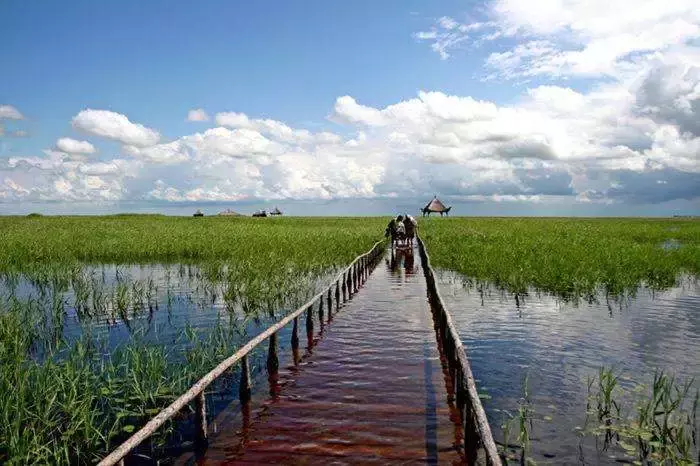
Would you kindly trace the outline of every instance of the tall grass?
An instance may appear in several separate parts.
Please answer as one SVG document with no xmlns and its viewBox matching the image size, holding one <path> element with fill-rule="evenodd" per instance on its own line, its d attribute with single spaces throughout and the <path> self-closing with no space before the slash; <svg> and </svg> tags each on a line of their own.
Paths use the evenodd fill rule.
<svg viewBox="0 0 700 466">
<path fill-rule="evenodd" d="M 430 218 L 419 221 L 419 232 L 426 242 L 436 267 L 456 271 L 476 282 L 489 282 L 516 294 L 525 294 L 530 287 L 554 294 L 564 299 L 593 298 L 601 291 L 613 295 L 632 293 L 642 284 L 655 289 L 665 289 L 676 284 L 680 274 L 685 273 L 697 276 L 700 272 L 700 221 L 683 219 L 610 219 L 536 218 Z M 663 244 L 674 239 L 678 247 L 666 248 Z"/>
<path fill-rule="evenodd" d="M 247 340 L 246 328 L 252 320 L 262 325 L 309 297 L 319 277 L 337 269 L 371 246 L 383 234 L 383 219 L 320 219 L 172 218 L 156 216 L 118 216 L 110 217 L 42 217 L 20 218 L 0 217 L 0 379 L 0 464 L 70 464 L 94 462 L 183 392 L 196 380 Z M 213 327 L 206 329 L 180 328 L 175 341 L 145 340 L 140 323 L 157 312 L 170 312 L 172 301 L 183 294 L 170 289 L 186 281 L 185 298 L 203 307 L 221 299 L 225 310 Z M 127 264 L 153 264 L 153 270 L 162 270 L 163 280 L 151 276 L 141 279 L 132 277 Z M 115 346 L 109 342 L 109 328 L 129 327 L 128 339 Z M 66 335 L 67 319 L 79 321 L 79 335 Z M 167 438 L 168 429 L 155 441 Z"/>
</svg>

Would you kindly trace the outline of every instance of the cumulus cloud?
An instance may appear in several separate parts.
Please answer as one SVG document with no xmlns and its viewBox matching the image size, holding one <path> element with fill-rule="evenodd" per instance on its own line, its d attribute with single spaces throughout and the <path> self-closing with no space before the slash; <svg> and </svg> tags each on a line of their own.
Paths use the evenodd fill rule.
<svg viewBox="0 0 700 466">
<path fill-rule="evenodd" d="M 70 138 L 65 137 L 57 140 L 56 144 L 56 148 L 60 151 L 70 154 L 92 154 L 96 152 L 95 148 L 92 144 L 87 141 L 80 141 Z"/>
<path fill-rule="evenodd" d="M 698 194 L 695 187 L 700 168 L 700 139 L 684 127 L 683 111 L 694 112 L 694 88 L 686 84 L 688 73 L 661 72 L 665 76 L 677 76 L 677 83 L 666 82 L 662 92 L 648 82 L 656 77 L 656 68 L 630 84 L 603 83 L 585 93 L 561 86 L 545 85 L 529 89 L 520 100 L 508 105 L 436 92 L 421 92 L 415 97 L 380 108 L 367 106 L 348 96 L 338 97 L 329 117 L 351 130 L 347 136 L 295 128 L 277 120 L 257 119 L 238 113 L 217 114 L 220 126 L 151 146 L 123 145 L 123 158 L 91 163 L 67 157 L 67 151 L 47 151 L 44 157 L 12 158 L 0 167 L 0 183 L 3 199 L 154 199 L 168 201 L 234 201 L 244 199 L 327 199 L 387 197 L 426 197 L 435 193 L 461 200 L 503 202 L 544 202 L 549 198 L 567 197 L 582 202 L 661 202 L 673 199 L 689 199 Z M 650 97 L 650 87 L 655 99 L 678 102 L 680 114 L 649 109 L 666 108 Z"/>
<path fill-rule="evenodd" d="M 25 118 L 22 113 L 13 106 L 9 105 L 0 105 L 0 120 L 4 119 L 21 120 Z"/>
<path fill-rule="evenodd" d="M 189 110 L 186 121 L 196 122 L 209 121 L 209 116 L 204 110 L 200 108 L 201 109 L 193 109 Z"/>
<path fill-rule="evenodd" d="M 103 137 L 136 147 L 146 147 L 154 145 L 159 142 L 160 136 L 158 132 L 139 124 L 131 122 L 126 116 L 115 112 L 104 110 L 99 110 L 87 109 L 80 112 L 73 118 L 72 123 L 74 128 L 90 134 Z"/>
<path fill-rule="evenodd" d="M 523 0 L 496 0 L 489 2 L 483 21 L 460 23 L 450 18 L 437 20 L 430 31 L 416 34 L 416 38 L 430 43 L 432 48 L 445 60 L 452 52 L 464 46 L 486 46 L 493 49 L 486 63 L 493 71 L 492 75 L 508 78 L 542 76 L 550 78 L 569 76 L 620 76 L 659 53 L 689 44 L 700 37 L 700 12 L 694 0 L 681 0 L 666 2 L 654 0 L 639 0 L 632 5 L 628 0 L 555 0 L 534 3 Z"/>
</svg>

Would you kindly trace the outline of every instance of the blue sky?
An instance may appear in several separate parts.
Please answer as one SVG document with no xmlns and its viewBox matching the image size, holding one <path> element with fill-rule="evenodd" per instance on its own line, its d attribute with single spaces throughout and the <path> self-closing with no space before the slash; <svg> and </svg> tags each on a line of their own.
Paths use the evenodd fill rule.
<svg viewBox="0 0 700 466">
<path fill-rule="evenodd" d="M 700 133 L 699 58 L 700 18 L 691 1 L 669 5 L 643 0 L 640 12 L 621 19 L 615 9 L 622 0 L 597 3 L 553 0 L 547 9 L 518 0 L 477 1 L 254 2 L 76 1 L 57 2 L 7 1 L 0 4 L 0 61 L 5 71 L 0 74 L 0 213 L 49 212 L 109 212 L 129 208 L 173 211 L 196 204 L 305 206 L 319 214 L 347 213 L 369 203 L 381 211 L 403 202 L 437 194 L 468 210 L 483 213 L 621 214 L 700 213 Z M 200 110 L 206 121 L 187 121 L 190 110 Z"/>
</svg>

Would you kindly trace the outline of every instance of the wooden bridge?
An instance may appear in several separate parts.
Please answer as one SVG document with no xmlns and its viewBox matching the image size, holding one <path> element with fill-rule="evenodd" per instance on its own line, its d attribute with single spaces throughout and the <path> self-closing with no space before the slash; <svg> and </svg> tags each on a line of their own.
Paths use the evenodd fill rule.
<svg viewBox="0 0 700 466">
<path fill-rule="evenodd" d="M 420 239 L 416 250 L 385 251 L 385 243 L 378 243 L 368 252 L 360 256 L 325 289 L 301 307 L 265 331 L 220 364 L 109 455 L 99 465 L 128 464 L 136 461 L 130 453 L 190 403 L 194 403 L 195 452 L 181 455 L 175 463 L 209 465 L 238 464 L 490 464 L 501 464 L 470 370 L 465 351 L 437 289 L 427 254 Z M 240 365 L 239 401 L 211 421 L 206 414 L 205 389 L 234 365 Z M 268 340 L 267 365 L 269 390 L 252 390 L 248 358 L 253 348 Z M 291 355 L 280 363 L 278 337 L 291 325 Z M 300 342 L 303 325 L 306 338 Z"/>
</svg>

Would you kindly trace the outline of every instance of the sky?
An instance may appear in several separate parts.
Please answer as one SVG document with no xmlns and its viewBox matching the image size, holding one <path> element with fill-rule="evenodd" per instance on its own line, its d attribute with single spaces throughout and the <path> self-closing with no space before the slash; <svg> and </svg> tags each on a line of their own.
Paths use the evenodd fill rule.
<svg viewBox="0 0 700 466">
<path fill-rule="evenodd" d="M 402 0 L 337 2 L 319 1 L 180 1 L 2 0 L 0 12 L 0 214 L 88 214 L 126 212 L 189 214 L 197 208 L 211 214 L 228 207 L 246 213 L 276 205 L 292 215 L 376 215 L 417 209 L 437 195 L 459 215 L 649 216 L 700 215 L 700 11 L 695 0 L 527 0 L 451 1 Z"/>
</svg>

